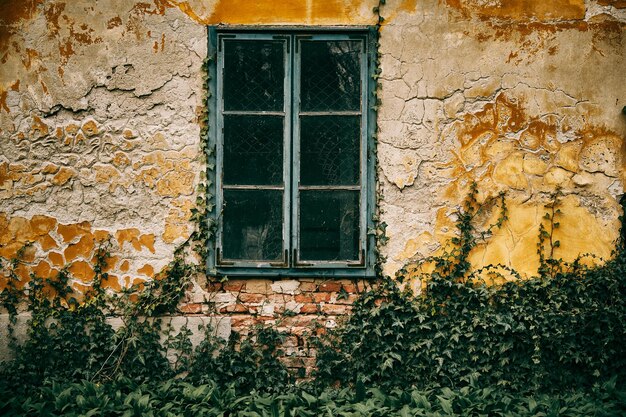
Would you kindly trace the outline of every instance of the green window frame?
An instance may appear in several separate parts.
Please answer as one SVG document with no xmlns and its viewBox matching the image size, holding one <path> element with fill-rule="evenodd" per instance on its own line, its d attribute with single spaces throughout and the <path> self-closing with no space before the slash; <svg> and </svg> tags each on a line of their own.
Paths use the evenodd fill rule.
<svg viewBox="0 0 626 417">
<path fill-rule="evenodd" d="M 373 230 L 373 218 L 375 199 L 375 155 L 374 148 L 375 114 L 371 101 L 374 92 L 375 30 L 369 27 L 332 28 L 279 28 L 209 27 L 209 54 L 212 64 L 208 90 L 214 93 L 210 105 L 211 125 L 209 141 L 215 148 L 215 175 L 212 182 L 216 208 L 213 214 L 217 235 L 209 259 L 209 268 L 219 275 L 290 276 L 373 276 L 375 258 Z"/>
</svg>

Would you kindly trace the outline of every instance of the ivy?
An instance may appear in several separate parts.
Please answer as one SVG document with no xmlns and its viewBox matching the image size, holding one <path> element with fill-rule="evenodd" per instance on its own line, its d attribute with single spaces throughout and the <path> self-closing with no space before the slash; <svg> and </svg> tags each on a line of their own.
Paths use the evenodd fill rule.
<svg viewBox="0 0 626 417">
<path fill-rule="evenodd" d="M 461 211 L 457 212 L 457 233 L 438 255 L 421 260 L 434 268 L 417 276 L 427 283 L 425 291 L 415 295 L 405 283 L 416 277 L 414 268 L 404 267 L 395 279 L 381 278 L 355 302 L 352 315 L 334 331 L 318 329 L 311 341 L 317 348 L 317 369 L 312 379 L 298 387 L 280 359 L 283 336 L 275 327 L 257 327 L 244 337 L 234 333 L 229 340 L 219 339 L 212 328 L 206 327 L 204 340 L 194 349 L 188 327 L 176 332 L 159 316 L 176 312 L 176 307 L 197 267 L 178 254 L 162 274 L 143 289 L 134 288 L 122 294 L 107 294 L 100 285 L 105 279 L 109 245 L 105 242 L 96 250 L 93 286 L 80 300 L 68 284 L 71 277 L 66 268 L 51 280 L 32 275 L 26 289 L 20 291 L 18 270 L 27 246 L 6 264 L 10 280 L 1 298 L 10 311 L 16 311 L 17 303 L 24 302 L 31 314 L 28 339 L 20 345 L 13 341 L 15 359 L 0 366 L 0 411 L 32 414 L 42 406 L 63 413 L 69 410 L 99 410 L 111 403 L 120 409 L 138 412 L 158 408 L 188 407 L 199 398 L 222 412 L 260 412 L 266 409 L 315 415 L 329 410 L 367 415 L 390 413 L 457 414 L 518 415 L 552 409 L 566 402 L 574 415 L 586 415 L 601 403 L 619 412 L 626 372 L 626 261 L 623 226 L 615 257 L 599 267 L 586 267 L 581 259 L 568 263 L 554 257 L 554 233 L 560 215 L 557 194 L 546 206 L 545 226 L 541 228 L 545 269 L 536 278 L 524 279 L 504 265 L 490 265 L 474 271 L 468 260 L 470 252 L 509 220 L 503 193 L 480 201 L 477 187 L 473 184 Z M 487 286 L 484 279 L 496 276 L 510 278 L 501 286 Z M 115 330 L 106 319 L 110 314 L 122 318 L 123 326 Z M 51 392 L 60 400 L 53 408 L 47 401 Z M 561 397 L 572 390 L 584 393 L 584 397 Z M 179 394 L 165 395 L 162 390 L 170 389 Z M 610 395 L 611 401 L 602 403 L 602 395 Z M 497 219 L 484 227 L 485 218 Z M 116 399 L 126 398 L 121 406 Z M 17 403 L 12 398 L 27 399 Z"/>
<path fill-rule="evenodd" d="M 395 279 L 384 278 L 378 287 L 364 293 L 354 306 L 353 313 L 343 326 L 319 339 L 316 386 L 379 387 L 390 390 L 406 387 L 449 387 L 457 390 L 466 387 L 495 387 L 515 392 L 560 392 L 574 388 L 586 389 L 615 377 L 622 383 L 626 374 L 626 281 L 626 258 L 623 243 L 613 259 L 598 267 L 586 267 L 579 258 L 570 264 L 554 258 L 553 248 L 557 247 L 553 232 L 561 215 L 557 195 L 546 207 L 545 225 L 540 232 L 540 251 L 545 254 L 539 276 L 524 280 L 514 271 L 502 265 L 489 265 L 476 271 L 471 268 L 467 257 L 476 244 L 508 220 L 504 195 L 478 203 L 476 186 L 472 186 L 463 210 L 457 214 L 457 234 L 441 255 L 422 260 L 435 267 L 432 272 L 418 276 L 428 283 L 423 293 L 415 295 L 402 282 L 411 278 L 411 268 L 404 268 Z M 487 210 L 500 207 L 496 222 L 480 231 L 475 221 Z M 486 286 L 485 277 L 510 277 L 500 286 Z"/>
</svg>

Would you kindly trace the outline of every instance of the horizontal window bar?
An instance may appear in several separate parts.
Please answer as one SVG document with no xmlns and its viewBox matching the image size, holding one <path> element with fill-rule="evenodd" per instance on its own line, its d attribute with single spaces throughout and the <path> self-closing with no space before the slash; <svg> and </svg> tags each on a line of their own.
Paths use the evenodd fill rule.
<svg viewBox="0 0 626 417">
<path fill-rule="evenodd" d="M 242 111 L 230 110 L 228 111 L 223 111 L 222 114 L 225 115 L 257 115 L 278 116 L 285 116 L 285 112 L 269 111 L 256 111 L 252 110 L 248 111 Z"/>
<path fill-rule="evenodd" d="M 361 25 L 348 26 L 338 25 L 316 26 L 315 28 L 305 25 L 295 25 L 287 27 L 278 25 L 270 25 L 266 26 L 250 25 L 224 24 L 216 28 L 219 34 L 226 32 L 239 32 L 258 33 L 283 34 L 292 35 L 305 34 L 316 37 L 320 34 L 324 35 L 328 33 L 335 34 L 339 37 L 348 37 L 345 35 L 360 31 L 365 36 L 365 32 L 371 30 L 373 26 Z"/>
<path fill-rule="evenodd" d="M 322 186 L 309 185 L 305 186 L 299 186 L 299 190 L 322 190 L 326 191 L 339 190 L 351 190 L 358 191 L 362 188 L 361 187 L 360 185 L 351 186 L 353 185 L 347 185 L 343 186 L 339 185 L 329 186 Z"/>
<path fill-rule="evenodd" d="M 247 190 L 284 190 L 284 186 L 261 185 L 223 185 L 222 188 L 224 189 Z"/>
<path fill-rule="evenodd" d="M 327 267 L 322 265 L 316 267 L 300 268 L 273 268 L 253 266 L 230 267 L 226 267 L 219 265 L 217 271 L 217 276 L 234 276 L 251 278 L 260 277 L 268 277 L 277 278 L 288 277 L 292 278 L 299 277 L 318 277 L 327 279 L 331 277 L 338 278 L 354 278 L 375 279 L 377 276 L 373 270 L 368 270 L 364 268 L 347 268 L 343 266 L 337 268 L 332 266 Z"/>
<path fill-rule="evenodd" d="M 309 112 L 300 112 L 299 115 L 302 116 L 356 116 L 360 116 L 362 113 L 359 111 L 325 111 L 313 112 L 307 111 Z"/>
</svg>

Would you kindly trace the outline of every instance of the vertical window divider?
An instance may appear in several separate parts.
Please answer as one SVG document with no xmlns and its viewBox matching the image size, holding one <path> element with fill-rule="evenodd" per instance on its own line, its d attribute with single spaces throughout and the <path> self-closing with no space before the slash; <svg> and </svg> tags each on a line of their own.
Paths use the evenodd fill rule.
<svg viewBox="0 0 626 417">
<path fill-rule="evenodd" d="M 299 115 L 301 103 L 300 92 L 300 83 L 301 71 L 299 58 L 300 54 L 299 40 L 300 36 L 296 35 L 291 38 L 294 43 L 292 58 L 293 77 L 291 86 L 293 97 L 291 107 L 291 118 L 293 125 L 291 133 L 292 150 L 291 159 L 292 172 L 291 183 L 291 195 L 292 207 L 290 219 L 292 226 L 292 232 L 291 236 L 293 257 L 292 262 L 293 266 L 297 266 L 297 254 L 299 250 L 300 221 L 299 217 L 300 209 L 299 187 L 300 183 L 299 177 L 300 173 L 300 124 Z"/>
<path fill-rule="evenodd" d="M 369 74 L 367 70 L 368 55 L 366 38 L 361 37 L 361 57 L 360 61 L 361 81 L 361 98 L 360 102 L 361 116 L 360 164 L 360 205 L 359 209 L 360 219 L 359 254 L 360 258 L 360 264 L 365 265 L 365 259 L 367 243 L 367 231 L 368 227 L 367 216 L 368 211 L 367 196 L 370 194 L 367 192 L 368 180 L 367 160 L 368 148 L 368 116 L 369 107 L 367 98 L 369 93 L 368 84 L 368 78 Z"/>
<path fill-rule="evenodd" d="M 285 78 L 284 87 L 285 91 L 284 110 L 284 124 L 285 128 L 283 137 L 284 142 L 283 169 L 283 193 L 284 205 L 283 236 L 284 262 L 286 266 L 291 266 L 290 255 L 293 243 L 292 238 L 292 229 L 294 226 L 292 220 L 292 206 L 293 202 L 291 192 L 292 185 L 291 180 L 293 173 L 292 155 L 293 151 L 293 121 L 292 117 L 293 109 L 293 99 L 294 95 L 293 90 L 293 53 L 294 49 L 290 45 L 293 41 L 293 36 L 285 36 L 285 43 Z"/>
</svg>

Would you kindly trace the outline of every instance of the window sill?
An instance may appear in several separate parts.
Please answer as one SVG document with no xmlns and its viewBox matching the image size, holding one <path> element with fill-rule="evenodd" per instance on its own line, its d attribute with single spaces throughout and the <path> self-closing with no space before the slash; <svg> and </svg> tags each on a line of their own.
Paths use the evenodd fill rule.
<svg viewBox="0 0 626 417">
<path fill-rule="evenodd" d="M 227 268 L 217 268 L 215 275 L 219 277 L 227 276 L 231 277 L 266 278 L 295 278 L 318 277 L 341 278 L 356 278 L 373 279 L 377 276 L 372 268 L 323 268 L 244 268 L 231 267 Z"/>
</svg>

